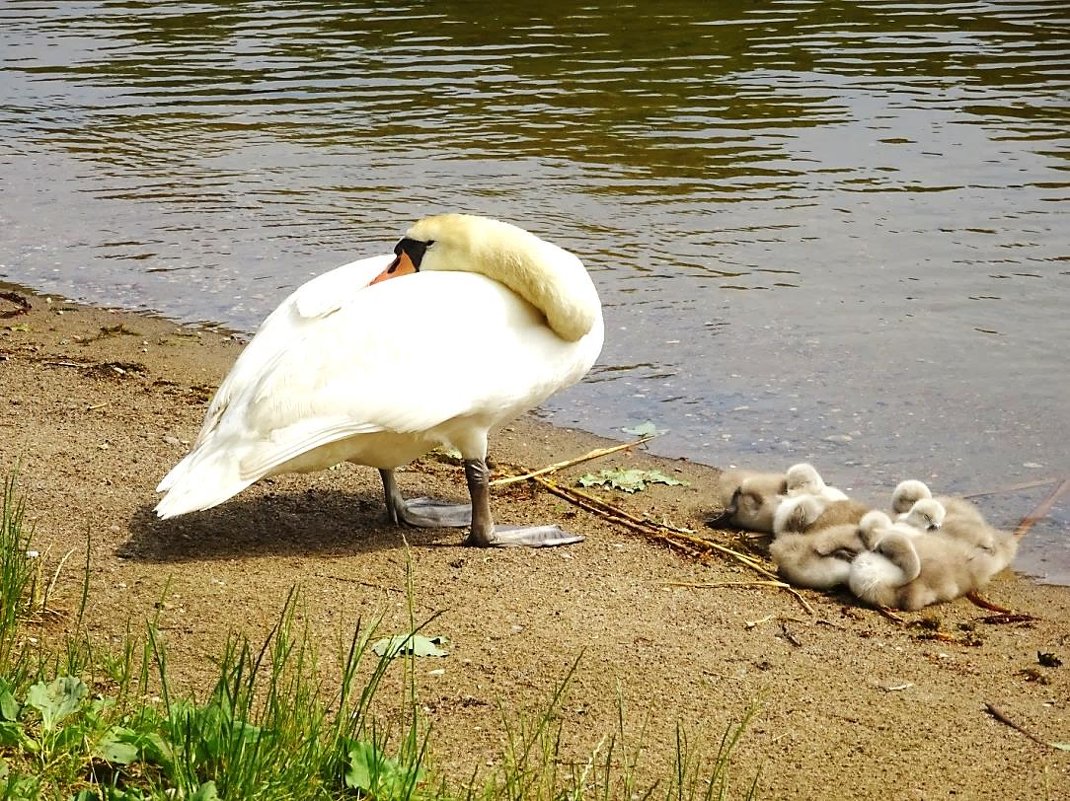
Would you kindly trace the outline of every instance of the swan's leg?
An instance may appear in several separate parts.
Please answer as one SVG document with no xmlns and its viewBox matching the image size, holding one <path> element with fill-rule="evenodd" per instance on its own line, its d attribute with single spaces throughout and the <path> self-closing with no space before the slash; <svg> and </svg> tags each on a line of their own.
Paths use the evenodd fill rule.
<svg viewBox="0 0 1070 801">
<path fill-rule="evenodd" d="M 465 475 L 472 501 L 472 527 L 465 544 L 483 547 L 545 547 L 577 543 L 583 540 L 582 536 L 570 534 L 553 525 L 530 527 L 509 527 L 495 526 L 490 506 L 489 471 L 484 459 L 466 459 L 464 463 Z"/>
<path fill-rule="evenodd" d="M 388 518 L 395 524 L 406 524 L 417 527 L 465 527 L 470 525 L 472 520 L 472 508 L 467 504 L 450 504 L 439 502 L 426 498 L 418 498 L 407 501 L 403 498 L 397 485 L 393 470 L 380 469 Z"/>
</svg>

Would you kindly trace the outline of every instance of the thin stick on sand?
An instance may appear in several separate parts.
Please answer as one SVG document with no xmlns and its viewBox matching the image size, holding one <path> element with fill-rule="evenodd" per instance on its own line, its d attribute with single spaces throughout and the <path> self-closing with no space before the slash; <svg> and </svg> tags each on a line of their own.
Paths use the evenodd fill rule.
<svg viewBox="0 0 1070 801">
<path fill-rule="evenodd" d="M 1009 718 L 1005 713 L 994 705 L 986 702 L 985 709 L 989 714 L 997 720 L 1022 734 L 1034 742 L 1047 748 L 1053 748 L 1053 746 L 1027 729 L 1023 726 Z"/>
<path fill-rule="evenodd" d="M 1015 530 L 1013 536 L 1019 539 L 1026 535 L 1035 523 L 1047 516 L 1051 509 L 1061 496 L 1070 490 L 1070 477 L 1061 481 L 1052 491 L 1047 498 L 1036 507 L 1031 514 L 1024 517 Z"/>
<path fill-rule="evenodd" d="M 489 486 L 502 486 L 530 479 L 585 462 L 635 447 L 655 438 L 658 434 L 650 434 L 631 442 L 609 447 L 596 449 L 578 457 L 560 462 L 532 471 L 517 475 L 503 477 L 491 481 Z"/>
<path fill-rule="evenodd" d="M 564 487 L 540 474 L 531 479 L 548 491 L 592 513 L 635 531 L 650 540 L 657 541 L 694 558 L 707 559 L 713 551 L 727 556 L 745 565 L 769 580 L 769 584 L 790 593 L 811 615 L 816 614 L 813 608 L 794 587 L 780 580 L 757 559 L 712 541 L 696 537 L 688 530 L 634 515 L 594 495 L 572 487 Z"/>
<path fill-rule="evenodd" d="M 983 497 L 991 495 L 1015 492 L 1038 487 L 1059 482 L 1060 478 L 1048 478 L 1044 479 L 1029 481 L 995 489 L 968 493 L 962 496 L 967 499 Z"/>
</svg>

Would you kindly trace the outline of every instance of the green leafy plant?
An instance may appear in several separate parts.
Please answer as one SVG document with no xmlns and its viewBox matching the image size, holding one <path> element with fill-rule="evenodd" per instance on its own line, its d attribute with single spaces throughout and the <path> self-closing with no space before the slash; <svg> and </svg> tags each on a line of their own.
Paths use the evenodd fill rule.
<svg viewBox="0 0 1070 801">
<path fill-rule="evenodd" d="M 394 801 L 466 798 L 475 801 L 582 801 L 587 798 L 728 798 L 728 761 L 746 721 L 727 732 L 713 763 L 678 736 L 675 774 L 643 784 L 638 778 L 640 758 L 648 746 L 642 733 L 626 739 L 622 699 L 618 731 L 604 735 L 587 759 L 564 758 L 567 745 L 561 706 L 580 659 L 532 715 L 502 708 L 503 751 L 489 756 L 494 767 L 484 775 L 482 758 L 462 789 L 450 788 L 429 763 L 431 730 L 421 718 L 414 660 L 424 651 L 439 651 L 444 639 L 420 633 L 439 615 L 415 624 L 411 573 L 408 588 L 410 633 L 376 639 L 374 627 L 355 626 L 334 687 L 326 687 L 307 629 L 298 627 L 298 592 L 292 589 L 272 630 L 256 646 L 242 633 L 233 634 L 216 659 L 216 680 L 204 697 L 177 697 L 170 686 L 167 652 L 159 628 L 158 610 L 141 637 L 128 631 L 116 652 L 93 645 L 85 634 L 52 643 L 53 653 L 26 650 L 30 639 L 20 633 L 25 614 L 15 615 L 7 637 L 21 647 L 4 651 L 0 663 L 0 801 L 206 801 L 254 799 L 258 801 L 325 801 L 346 798 Z M 7 536 L 24 548 L 22 505 L 13 502 L 13 483 L 6 485 L 4 520 Z M 389 703 L 385 727 L 377 699 L 389 670 L 404 670 L 400 704 Z M 89 590 L 88 577 L 83 583 L 82 609 Z M 367 658 L 380 643 L 381 656 Z"/>
<path fill-rule="evenodd" d="M 32 589 L 36 573 L 30 548 L 31 537 L 24 527 L 25 502 L 16 495 L 16 476 L 12 474 L 4 481 L 2 501 L 0 507 L 0 665 L 9 665 L 18 644 L 16 636 L 19 621 L 29 613 L 32 603 Z"/>
</svg>

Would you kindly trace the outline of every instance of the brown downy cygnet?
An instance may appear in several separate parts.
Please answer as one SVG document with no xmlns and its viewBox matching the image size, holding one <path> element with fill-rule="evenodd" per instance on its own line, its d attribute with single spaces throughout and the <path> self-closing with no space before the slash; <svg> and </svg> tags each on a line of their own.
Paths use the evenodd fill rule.
<svg viewBox="0 0 1070 801">
<path fill-rule="evenodd" d="M 925 499 L 934 499 L 944 507 L 947 517 L 964 517 L 980 522 L 984 522 L 984 518 L 976 506 L 965 499 L 951 496 L 934 496 L 928 486 L 920 480 L 911 479 L 900 482 L 892 493 L 892 511 L 898 515 L 908 512 L 917 501 Z"/>
<path fill-rule="evenodd" d="M 863 503 L 852 499 L 827 502 L 821 514 L 810 524 L 808 531 L 814 531 L 837 525 L 851 524 L 857 526 L 865 514 L 870 511 L 870 507 Z"/>
<path fill-rule="evenodd" d="M 748 531 L 764 533 L 773 533 L 773 517 L 778 504 L 785 491 L 785 476 L 781 473 L 763 473 L 748 471 L 732 471 L 731 475 L 722 474 L 722 491 L 731 485 L 729 481 L 738 480 L 722 514 L 709 522 L 715 524 L 725 524 Z"/>
<path fill-rule="evenodd" d="M 829 501 L 846 500 L 848 496 L 837 488 L 827 485 L 814 466 L 808 463 L 798 463 L 790 467 L 786 473 L 786 486 L 788 495 L 809 494 L 819 496 Z"/>
<path fill-rule="evenodd" d="M 847 582 L 851 574 L 852 561 L 865 550 L 857 524 L 842 524 L 820 529 L 814 533 L 785 533 L 777 537 L 770 545 L 770 555 L 777 565 L 781 575 L 792 585 L 820 589 L 828 589 Z"/>
<path fill-rule="evenodd" d="M 861 599 L 875 605 L 906 610 L 916 610 L 931 604 L 951 600 L 978 589 L 997 572 L 998 560 L 992 559 L 986 552 L 959 540 L 937 533 L 917 533 L 911 536 L 867 514 L 860 525 L 861 540 L 868 549 L 857 556 L 851 564 L 847 583 L 854 594 Z"/>
<path fill-rule="evenodd" d="M 893 509 L 900 509 L 913 503 L 915 507 L 921 502 L 930 498 L 945 508 L 945 514 L 940 530 L 941 534 L 966 543 L 990 554 L 994 564 L 1002 565 L 992 573 L 998 572 L 1010 564 L 1016 554 L 1019 541 L 1011 534 L 997 529 L 989 525 L 978 508 L 967 500 L 951 496 L 932 496 L 930 490 L 922 481 L 908 480 L 900 483 L 892 494 Z"/>
<path fill-rule="evenodd" d="M 817 495 L 803 494 L 784 498 L 777 507 L 773 522 L 773 532 L 776 537 L 784 533 L 811 533 L 833 526 L 849 524 L 856 526 L 870 509 L 865 504 L 850 499 L 838 501 L 828 501 Z"/>
<path fill-rule="evenodd" d="M 818 496 L 805 493 L 793 496 L 781 497 L 773 515 L 772 530 L 775 537 L 790 533 L 802 533 L 808 530 L 811 526 L 825 510 L 829 502 Z"/>
<path fill-rule="evenodd" d="M 907 512 L 897 515 L 896 522 L 908 525 L 916 529 L 920 532 L 931 532 L 939 530 L 945 519 L 946 513 L 944 506 L 937 500 L 929 498 L 922 498 L 913 503 Z"/>
<path fill-rule="evenodd" d="M 940 530 L 938 535 L 956 540 L 973 547 L 977 550 L 980 558 L 988 560 L 991 565 L 991 575 L 994 575 L 1010 565 L 1016 555 L 1019 541 L 1013 534 L 997 529 L 983 521 L 978 522 L 968 517 L 948 516 Z"/>
</svg>

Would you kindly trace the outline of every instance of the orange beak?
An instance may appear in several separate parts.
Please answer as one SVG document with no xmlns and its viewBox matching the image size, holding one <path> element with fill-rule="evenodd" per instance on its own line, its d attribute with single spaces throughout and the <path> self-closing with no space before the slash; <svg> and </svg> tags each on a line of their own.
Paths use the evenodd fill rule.
<svg viewBox="0 0 1070 801">
<path fill-rule="evenodd" d="M 416 273 L 417 269 L 407 252 L 402 250 L 395 260 L 382 272 L 378 275 L 370 282 L 369 286 L 389 279 L 411 274 Z"/>
</svg>

